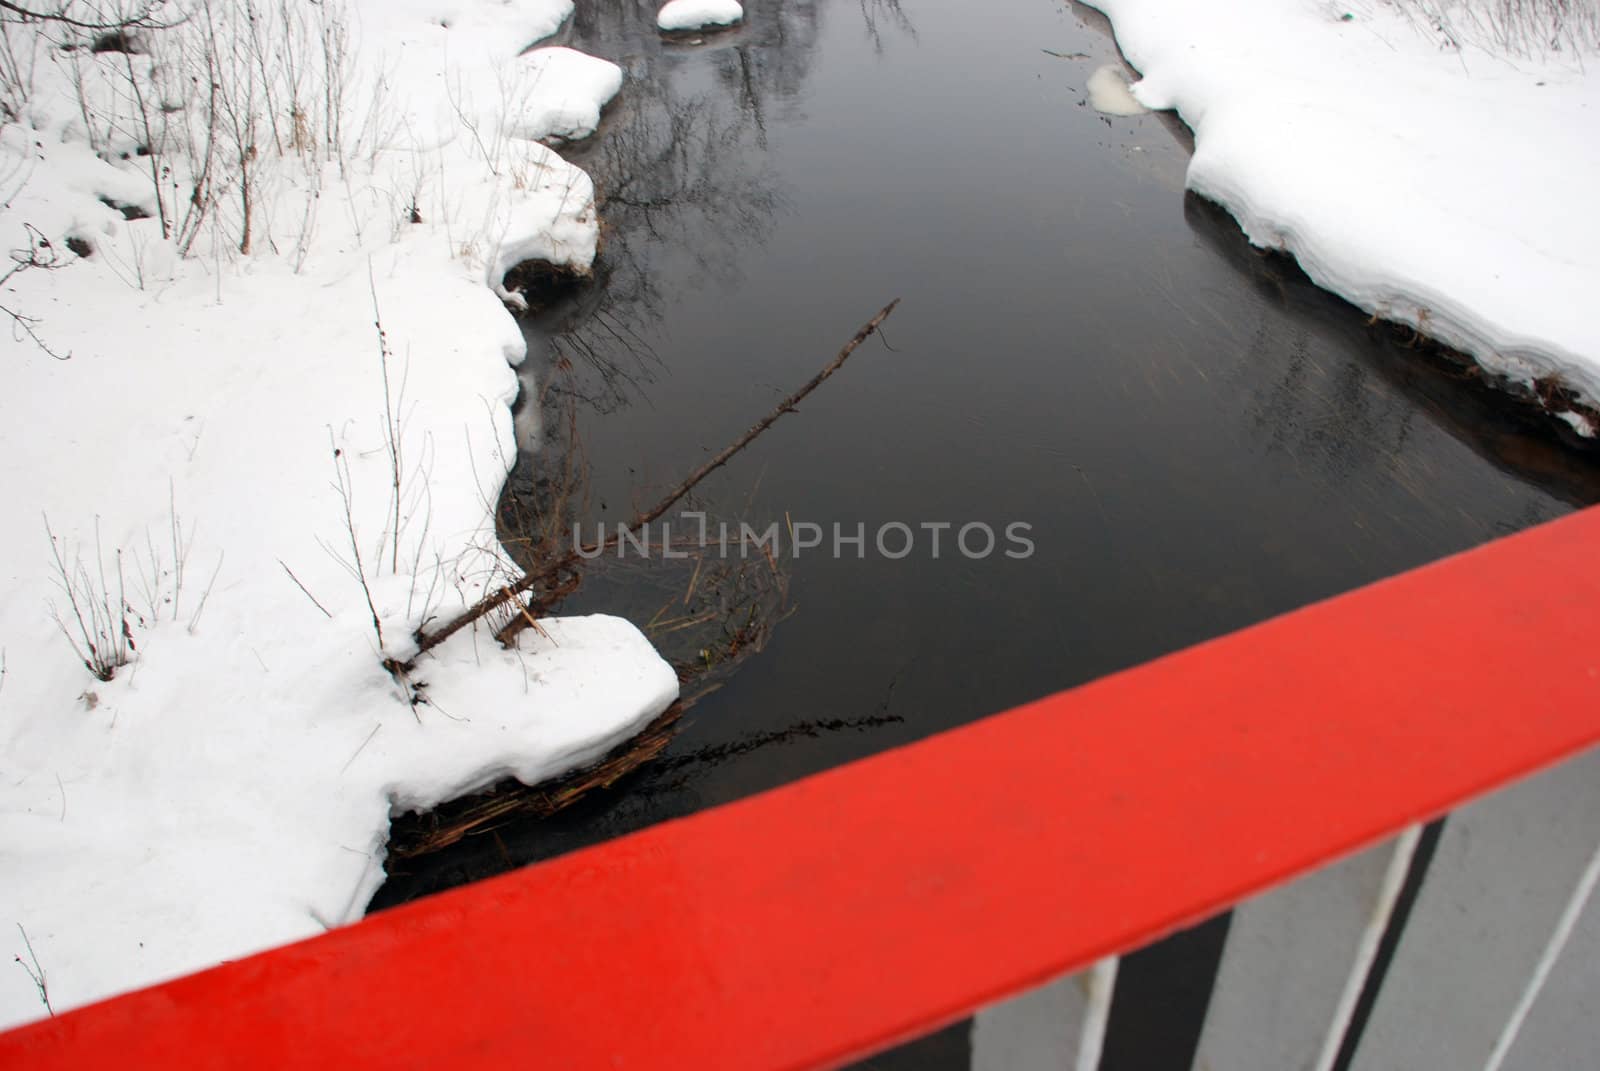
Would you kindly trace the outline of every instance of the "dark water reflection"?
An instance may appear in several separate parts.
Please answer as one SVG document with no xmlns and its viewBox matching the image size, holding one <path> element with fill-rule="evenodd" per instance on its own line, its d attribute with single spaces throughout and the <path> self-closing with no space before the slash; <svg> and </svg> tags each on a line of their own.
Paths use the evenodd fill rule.
<svg viewBox="0 0 1600 1071">
<path fill-rule="evenodd" d="M 619 521 L 741 431 L 823 363 L 884 302 L 905 299 L 887 327 L 892 351 L 871 342 L 840 375 L 705 488 L 703 502 L 721 514 L 847 524 L 1028 521 L 1039 552 L 1030 560 L 803 556 L 791 569 L 793 614 L 769 648 L 695 709 L 664 762 L 546 822 L 507 826 L 395 875 L 377 902 L 391 903 L 758 791 L 1055 691 L 1553 517 L 1600 497 L 1597 472 L 1451 374 L 1368 328 L 1360 314 L 1249 247 L 1227 216 L 1181 192 L 1188 136 L 1167 117 L 1104 120 L 1083 104 L 1085 78 L 1116 53 L 1090 13 L 1048 0 L 993 0 L 977 19 L 963 2 L 747 0 L 747 26 L 694 47 L 663 43 L 653 30 L 653 2 L 581 3 L 566 41 L 624 65 L 628 83 L 596 139 L 567 153 L 596 176 L 607 226 L 599 286 L 528 325 L 542 394 L 523 405 L 518 432 L 547 459 L 582 447 L 594 481 L 585 520 Z M 633 584 L 597 579 L 565 608 L 649 617 L 655 607 Z M 872 716 L 866 728 L 794 733 L 793 726 Z M 539 461 L 518 468 L 512 493 L 535 495 Z M 577 400 L 575 427 L 559 415 Z"/>
</svg>

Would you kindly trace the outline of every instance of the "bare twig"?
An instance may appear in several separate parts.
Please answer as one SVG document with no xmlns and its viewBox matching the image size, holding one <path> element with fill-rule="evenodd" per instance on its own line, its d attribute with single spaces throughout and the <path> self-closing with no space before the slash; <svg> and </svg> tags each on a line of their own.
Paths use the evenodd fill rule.
<svg viewBox="0 0 1600 1071">
<path fill-rule="evenodd" d="M 353 493 L 353 479 L 350 473 L 348 461 L 341 448 L 334 444 L 331 427 L 329 431 L 330 444 L 333 448 L 333 456 L 337 482 L 335 486 L 340 495 L 345 518 L 346 530 L 354 560 L 353 571 L 363 592 L 371 617 L 380 652 L 384 645 L 380 616 L 376 609 L 360 551 L 354 516 Z"/>
<path fill-rule="evenodd" d="M 158 21 L 155 14 L 166 5 L 164 0 L 151 0 L 132 12 L 109 20 L 102 18 L 81 19 L 71 14 L 72 0 L 66 0 L 52 9 L 26 7 L 11 0 L 0 0 L 0 12 L 9 13 L 10 18 L 26 22 L 51 22 L 83 30 L 104 31 L 143 28 L 168 28 L 176 23 Z"/>
<path fill-rule="evenodd" d="M 384 395 L 385 445 L 391 469 L 393 505 L 391 572 L 397 574 L 401 534 L 402 484 L 402 452 L 396 411 L 397 405 L 392 394 L 389 371 L 390 348 L 382 320 L 371 262 L 369 257 L 369 286 L 374 310 L 374 326 L 377 333 Z M 382 550 L 380 546 L 379 561 L 381 567 Z"/>
<path fill-rule="evenodd" d="M 169 214 L 162 188 L 160 154 L 156 151 L 158 145 L 150 120 L 150 110 L 139 78 L 134 68 L 132 52 L 124 52 L 123 56 L 126 68 L 126 75 L 135 103 L 142 130 L 157 208 L 158 219 L 163 240 L 172 236 L 172 221 Z"/>
<path fill-rule="evenodd" d="M 318 601 L 287 565 L 279 558 L 280 565 L 291 580 L 313 604 L 317 608 L 327 617 L 331 619 L 334 615 Z"/>
<path fill-rule="evenodd" d="M 650 508 L 638 514 L 627 527 L 627 531 L 636 531 L 663 515 L 695 486 L 728 461 L 785 414 L 794 411 L 800 402 L 840 368 L 862 342 L 874 333 L 900 302 L 898 298 L 889 303 L 855 333 L 834 358 L 806 383 L 783 400 L 732 444 L 704 463 Z M 431 632 L 417 632 L 417 654 L 400 668 L 410 670 L 418 657 L 437 646 L 460 629 L 506 606 L 523 593 L 573 567 L 584 556 L 592 556 L 613 541 L 607 540 L 597 547 L 582 548 L 588 555 L 579 554 L 579 547 L 544 566 L 530 571 L 514 582 L 481 599 L 462 613 Z M 532 618 L 529 613 L 518 611 L 501 631 L 502 641 L 519 631 Z"/>
<path fill-rule="evenodd" d="M 55 580 L 68 602 L 77 635 L 53 604 L 51 610 L 57 625 L 82 663 L 100 681 L 110 681 L 118 668 L 128 663 L 130 650 L 134 650 L 124 587 L 120 549 L 117 553 L 117 590 L 113 593 L 106 574 L 97 518 L 95 543 L 96 573 L 91 574 L 76 551 L 69 553 L 63 542 L 56 536 L 45 515 L 44 521 L 56 571 Z"/>
<path fill-rule="evenodd" d="M 24 224 L 29 244 L 27 249 L 11 250 L 12 267 L 0 276 L 0 288 L 14 277 L 30 269 L 55 270 L 67 263 L 44 235 L 30 224 Z M 71 353 L 58 353 L 34 330 L 39 319 L 17 311 L 0 303 L 0 313 L 11 320 L 14 332 L 29 339 L 41 350 L 54 359 L 64 361 L 71 358 Z"/>
<path fill-rule="evenodd" d="M 187 625 L 187 630 L 192 636 L 197 626 L 206 604 L 208 598 L 219 574 L 225 557 L 225 550 L 219 554 L 218 562 Z"/>
<path fill-rule="evenodd" d="M 193 526 L 187 534 L 183 531 L 182 523 L 176 510 L 175 497 L 175 486 L 169 478 L 169 527 L 174 556 L 173 575 L 174 580 L 173 603 L 173 621 L 178 619 L 187 558 L 192 545 L 194 531 Z"/>
<path fill-rule="evenodd" d="M 38 991 L 38 995 L 51 1017 L 55 1014 L 49 998 L 46 975 L 40 964 L 24 928 L 18 922 L 18 927 L 32 964 L 31 966 L 18 955 L 14 957 L 16 963 L 22 966 L 27 973 Z"/>
<path fill-rule="evenodd" d="M 382 727 L 382 723 L 375 725 L 355 751 L 341 768 L 340 773 L 345 772 L 371 741 Z"/>
</svg>

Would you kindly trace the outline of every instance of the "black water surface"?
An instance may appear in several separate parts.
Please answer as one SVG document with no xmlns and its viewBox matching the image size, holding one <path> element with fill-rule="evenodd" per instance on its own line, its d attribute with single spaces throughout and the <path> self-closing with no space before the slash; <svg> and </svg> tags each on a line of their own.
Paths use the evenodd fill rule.
<svg viewBox="0 0 1600 1071">
<path fill-rule="evenodd" d="M 607 227 L 597 287 L 528 325 L 532 355 L 518 428 L 525 450 L 511 493 L 534 496 L 539 474 L 580 444 L 593 481 L 585 522 L 619 522 L 733 438 L 812 373 L 882 304 L 902 297 L 882 344 L 871 340 L 841 373 L 702 489 L 701 503 L 719 516 L 846 526 L 942 521 L 1031 524 L 1032 558 L 931 556 L 925 541 L 905 559 L 809 552 L 789 564 L 793 614 L 722 689 L 695 707 L 663 762 L 547 821 L 511 824 L 434 857 L 399 864 L 376 908 L 728 801 L 1001 710 L 1554 517 L 1600 498 L 1600 473 L 1473 384 L 1391 339 L 1283 261 L 1253 251 L 1226 214 L 1183 193 L 1188 133 L 1170 116 L 1104 119 L 1084 103 L 1087 75 L 1118 55 L 1096 14 L 1049 0 L 942 0 L 749 0 L 745 27 L 692 44 L 663 42 L 653 29 L 655 2 L 582 3 L 562 42 L 623 64 L 628 80 L 595 139 L 563 152 L 595 175 Z M 563 609 L 650 619 L 662 600 L 637 571 L 595 577 Z M 790 729 L 872 716 L 864 728 Z"/>
</svg>

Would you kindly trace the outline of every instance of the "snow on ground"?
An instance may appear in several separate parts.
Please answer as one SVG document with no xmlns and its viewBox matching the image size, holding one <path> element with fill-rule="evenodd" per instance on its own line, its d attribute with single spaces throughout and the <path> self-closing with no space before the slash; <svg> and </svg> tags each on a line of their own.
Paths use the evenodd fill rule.
<svg viewBox="0 0 1600 1071">
<path fill-rule="evenodd" d="M 1191 189 L 1226 206 L 1256 245 L 1291 252 L 1313 280 L 1371 313 L 1418 328 L 1521 384 L 1554 373 L 1593 403 L 1600 401 L 1600 320 L 1586 296 L 1600 292 L 1600 213 L 1596 207 L 1600 146 L 1600 52 L 1567 39 L 1559 52 L 1534 48 L 1515 30 L 1502 38 L 1484 0 L 1435 7 L 1384 0 L 1229 0 L 1214 5 L 1158 0 L 1089 0 L 1111 18 L 1121 51 L 1143 76 L 1133 92 L 1149 108 L 1175 109 L 1195 131 L 1196 147 L 1187 178 Z"/>
<path fill-rule="evenodd" d="M 519 64 L 529 71 L 531 100 L 515 110 L 512 119 L 514 134 L 531 139 L 580 139 L 593 133 L 599 124 L 601 107 L 621 90 L 622 70 L 613 63 L 568 48 L 553 47 L 533 50 Z"/>
<path fill-rule="evenodd" d="M 692 31 L 712 27 L 731 26 L 743 20 L 743 7 L 735 0 L 670 0 L 659 10 L 657 24 L 662 31 L 677 32 Z"/>
<path fill-rule="evenodd" d="M 534 782 L 596 757 L 663 709 L 676 695 L 675 675 L 631 624 L 599 616 L 548 622 L 511 652 L 467 629 L 420 662 L 421 706 L 381 669 L 375 614 L 388 652 L 403 655 L 423 617 L 448 615 L 508 573 L 491 512 L 514 454 L 510 411 L 523 338 L 493 289 L 515 259 L 536 255 L 586 271 L 598 237 L 591 183 L 537 140 L 586 132 L 621 81 L 614 67 L 561 49 L 518 54 L 570 14 L 569 0 L 352 0 L 351 6 L 289 5 L 305 22 L 266 29 L 271 72 L 296 55 L 300 80 L 254 99 L 259 121 L 239 141 L 217 128 L 209 213 L 190 232 L 181 225 L 208 154 L 184 148 L 205 130 L 206 100 L 184 78 L 201 45 L 197 20 L 147 37 L 142 56 L 38 48 L 30 87 L 0 134 L 6 248 L 26 249 L 28 224 L 67 262 L 14 275 L 0 292 L 0 305 L 26 314 L 59 361 L 17 331 L 0 345 L 0 481 L 8 502 L 0 527 L 0 954 L 0 1027 L 46 1014 L 29 972 L 42 969 L 56 1011 L 355 920 L 379 883 L 390 813 L 429 806 L 511 775 Z M 71 627 L 72 609 L 54 573 L 46 517 L 79 594 L 125 588 L 135 654 L 107 683 L 90 675 L 52 620 L 51 603 Z M 164 191 L 155 197 L 133 85 L 154 103 Z M 399 534 L 395 533 L 391 423 L 401 471 Z M 244 255 L 244 175 L 251 181 L 250 252 Z M 339 56 L 340 99 L 317 75 Z M 352 526 L 373 605 L 355 578 Z M 81 260 L 62 249 L 69 235 L 91 254 Z M 114 205 L 139 207 L 152 217 L 129 221 Z M 177 236 L 162 240 L 163 206 Z"/>
</svg>

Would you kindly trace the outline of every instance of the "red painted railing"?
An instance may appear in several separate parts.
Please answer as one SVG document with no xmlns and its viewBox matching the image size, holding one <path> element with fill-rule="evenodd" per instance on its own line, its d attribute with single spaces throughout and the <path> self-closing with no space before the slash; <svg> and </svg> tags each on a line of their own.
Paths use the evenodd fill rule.
<svg viewBox="0 0 1600 1071">
<path fill-rule="evenodd" d="M 660 1067 L 797 1068 L 835 1065 L 950 1022 L 989 1002 L 1169 931 L 1600 741 L 1600 510 L 1592 510 L 983 721 L 773 791 L 409 906 L 329 934 L 0 1035 L 0 1067 L 321 1067 Z"/>
</svg>

